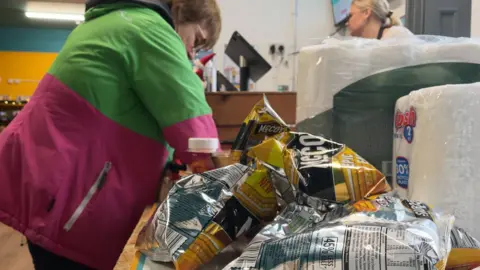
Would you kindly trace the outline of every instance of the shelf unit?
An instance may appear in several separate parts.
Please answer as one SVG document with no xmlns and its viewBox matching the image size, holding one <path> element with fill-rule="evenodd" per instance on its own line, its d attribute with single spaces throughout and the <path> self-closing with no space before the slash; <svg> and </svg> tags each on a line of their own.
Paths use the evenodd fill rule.
<svg viewBox="0 0 480 270">
<path fill-rule="evenodd" d="M 26 103 L 27 102 L 9 101 L 0 101 L 0 126 L 3 127 L 7 126 L 13 119 L 19 111 L 23 108 Z"/>
</svg>

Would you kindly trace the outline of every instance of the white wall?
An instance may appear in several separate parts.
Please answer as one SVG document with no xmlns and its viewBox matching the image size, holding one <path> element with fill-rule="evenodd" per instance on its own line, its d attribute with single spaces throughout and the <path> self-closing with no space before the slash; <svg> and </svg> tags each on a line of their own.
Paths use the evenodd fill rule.
<svg viewBox="0 0 480 270">
<path fill-rule="evenodd" d="M 406 1 L 404 0 L 392 0 L 388 3 L 390 3 L 390 8 L 394 15 L 395 16 L 399 18 L 403 17 L 405 15 L 406 11 Z"/>
<path fill-rule="evenodd" d="M 297 25 L 297 49 L 306 46 L 319 43 L 323 39 L 332 33 L 335 29 L 334 25 L 333 10 L 331 4 L 331 0 L 298 0 Z"/>
<path fill-rule="evenodd" d="M 472 0 L 472 9 L 471 28 L 471 37 L 473 37 L 480 38 L 480 17 L 475 16 L 474 14 L 480 14 L 480 0 Z"/>
<path fill-rule="evenodd" d="M 239 31 L 264 57 L 273 67 L 269 73 L 256 84 L 256 91 L 276 91 L 278 85 L 287 85 L 292 89 L 294 77 L 295 61 L 294 56 L 287 57 L 288 65 L 278 65 L 280 57 L 273 59 L 268 52 L 271 44 L 281 44 L 285 46 L 287 55 L 294 53 L 301 47 L 315 42 L 315 38 L 325 38 L 334 29 L 331 0 L 218 0 L 222 12 L 223 27 L 219 42 L 215 48 L 217 55 L 215 62 L 218 69 L 223 72 L 223 66 L 230 61 L 224 59 L 224 49 L 234 31 Z M 295 34 L 295 27 L 298 32 Z"/>
</svg>

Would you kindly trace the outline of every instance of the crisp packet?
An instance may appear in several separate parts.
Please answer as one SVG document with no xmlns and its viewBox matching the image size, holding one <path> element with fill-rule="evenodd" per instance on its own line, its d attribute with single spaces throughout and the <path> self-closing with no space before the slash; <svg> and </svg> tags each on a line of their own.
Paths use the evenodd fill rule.
<svg viewBox="0 0 480 270">
<path fill-rule="evenodd" d="M 264 94 L 262 101 L 261 100 L 257 103 L 243 122 L 239 132 L 232 146 L 231 154 L 233 162 L 248 164 L 246 153 L 249 148 L 262 142 L 266 138 L 289 130 L 288 126 L 272 108 Z"/>
<path fill-rule="evenodd" d="M 296 190 L 290 183 L 283 170 L 271 167 L 266 164 L 264 166 L 268 168 L 268 171 L 277 195 L 277 200 L 281 209 L 285 208 L 288 204 L 294 202 L 296 198 L 297 194 Z"/>
<path fill-rule="evenodd" d="M 464 270 L 469 270 L 474 269 L 480 266 L 480 242 L 471 236 L 464 230 L 460 228 L 456 227 L 452 231 L 451 238 L 452 250 L 448 258 L 447 269 Z"/>
<path fill-rule="evenodd" d="M 229 166 L 200 174 L 188 176 L 177 182 L 170 191 L 168 197 L 159 207 L 140 235 L 137 244 L 137 248 L 155 262 L 174 262 L 176 269 L 196 269 L 210 261 L 227 246 L 237 238 L 259 227 L 262 222 L 272 221 L 278 212 L 276 194 L 266 169 L 262 168 L 255 169 L 239 164 Z"/>
<path fill-rule="evenodd" d="M 332 270 L 385 269 L 438 269 L 443 270 L 450 250 L 450 233 L 453 220 L 452 216 L 432 212 L 427 206 L 419 202 L 407 201 L 392 197 L 384 196 L 368 201 L 369 207 L 365 212 L 352 205 L 347 206 L 343 211 L 333 208 L 328 212 L 318 211 L 330 203 L 314 198 L 314 201 L 321 206 L 318 208 L 292 203 L 270 224 L 265 227 L 251 242 L 240 257 L 223 269 L 251 270 L 288 269 L 308 270 L 313 269 Z"/>
<path fill-rule="evenodd" d="M 352 150 L 345 145 L 328 140 L 322 137 L 306 133 L 292 132 L 285 132 L 266 140 L 262 143 L 249 149 L 248 155 L 272 166 L 283 169 L 289 180 L 298 190 L 310 196 L 340 202 L 360 200 L 367 196 L 384 193 L 392 190 L 383 174 Z"/>
</svg>

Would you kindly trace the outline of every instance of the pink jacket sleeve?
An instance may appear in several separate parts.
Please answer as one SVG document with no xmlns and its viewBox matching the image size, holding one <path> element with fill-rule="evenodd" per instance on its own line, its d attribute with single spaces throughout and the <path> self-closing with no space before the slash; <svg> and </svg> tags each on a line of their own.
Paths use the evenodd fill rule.
<svg viewBox="0 0 480 270">
<path fill-rule="evenodd" d="M 175 150 L 175 156 L 180 159 L 184 163 L 189 164 L 197 159 L 207 158 L 209 155 L 194 155 L 188 152 L 188 142 L 189 138 L 218 138 L 218 134 L 216 126 L 211 115 L 203 115 L 180 122 L 163 129 L 163 133 L 166 140 Z"/>
</svg>

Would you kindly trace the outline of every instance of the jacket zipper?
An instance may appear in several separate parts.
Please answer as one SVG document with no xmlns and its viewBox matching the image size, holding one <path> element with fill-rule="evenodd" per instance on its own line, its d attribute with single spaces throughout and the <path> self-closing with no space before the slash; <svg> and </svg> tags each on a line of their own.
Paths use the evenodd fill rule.
<svg viewBox="0 0 480 270">
<path fill-rule="evenodd" d="M 76 209 L 68 221 L 63 227 L 66 232 L 70 231 L 73 226 L 78 219 L 82 214 L 86 207 L 97 192 L 101 190 L 104 185 L 106 178 L 107 175 L 111 168 L 112 164 L 111 162 L 106 162 L 102 170 L 96 179 L 96 180 L 80 204 Z"/>
</svg>

